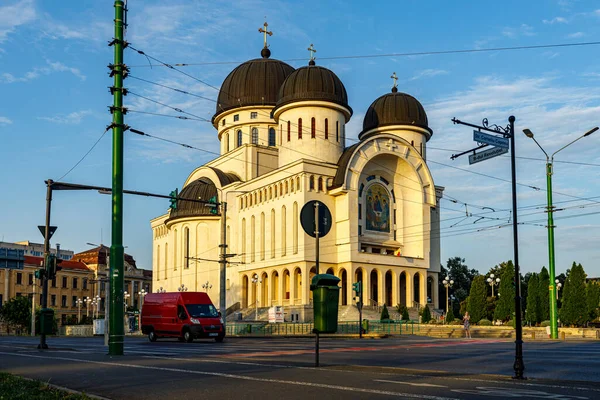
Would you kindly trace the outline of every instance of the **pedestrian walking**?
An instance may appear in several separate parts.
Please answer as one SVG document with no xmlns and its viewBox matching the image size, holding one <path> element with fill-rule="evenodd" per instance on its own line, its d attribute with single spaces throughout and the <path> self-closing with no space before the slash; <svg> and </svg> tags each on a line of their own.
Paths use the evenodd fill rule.
<svg viewBox="0 0 600 400">
<path fill-rule="evenodd" d="M 468 312 L 465 312 L 465 314 L 463 318 L 463 325 L 465 332 L 465 337 L 467 338 L 471 338 L 470 329 L 470 316 Z"/>
</svg>

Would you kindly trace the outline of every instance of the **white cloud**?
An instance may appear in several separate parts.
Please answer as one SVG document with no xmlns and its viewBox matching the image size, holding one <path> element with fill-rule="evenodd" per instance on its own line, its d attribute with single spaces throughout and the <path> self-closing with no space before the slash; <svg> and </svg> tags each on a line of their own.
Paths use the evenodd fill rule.
<svg viewBox="0 0 600 400">
<path fill-rule="evenodd" d="M 521 24 L 518 28 L 510 27 L 505 27 L 502 32 L 502 35 L 511 38 L 517 38 L 523 36 L 535 36 L 536 34 L 531 26 L 525 24 Z"/>
<path fill-rule="evenodd" d="M 51 117 L 38 117 L 38 119 L 61 124 L 79 124 L 83 118 L 92 113 L 90 110 L 81 111 L 73 112 L 69 114 L 65 115 L 59 115 Z"/>
<path fill-rule="evenodd" d="M 18 27 L 26 24 L 36 19 L 36 11 L 34 7 L 33 0 L 23 0 L 10 5 L 0 7 L 0 43 L 6 41 L 8 36 Z"/>
<path fill-rule="evenodd" d="M 60 62 L 53 62 L 47 59 L 47 66 L 33 68 L 32 70 L 27 72 L 22 77 L 16 77 L 9 73 L 0 73 L 0 83 L 6 83 L 8 84 L 18 82 L 27 82 L 43 76 L 58 72 L 69 72 L 71 73 L 83 81 L 87 77 L 81 73 L 79 69 L 68 66 Z"/>
<path fill-rule="evenodd" d="M 568 20 L 566 18 L 562 17 L 555 17 L 554 19 L 548 20 L 544 19 L 542 22 L 545 24 L 556 24 L 558 23 L 563 24 L 567 24 L 568 22 Z"/>
<path fill-rule="evenodd" d="M 6 117 L 0 116 L 0 125 L 7 125 L 12 124 L 12 120 Z"/>
<path fill-rule="evenodd" d="M 585 33 L 581 32 L 575 32 L 568 35 L 567 34 L 567 38 L 580 38 L 586 36 Z"/>
<path fill-rule="evenodd" d="M 418 79 L 431 77 L 440 75 L 444 75 L 448 74 L 448 71 L 440 69 L 426 69 L 419 72 L 413 76 L 410 80 L 416 80 Z"/>
</svg>

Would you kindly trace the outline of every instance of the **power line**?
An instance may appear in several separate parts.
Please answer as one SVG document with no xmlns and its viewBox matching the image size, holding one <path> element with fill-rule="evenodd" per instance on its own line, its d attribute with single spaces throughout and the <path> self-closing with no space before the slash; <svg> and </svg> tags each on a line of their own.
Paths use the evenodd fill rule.
<svg viewBox="0 0 600 400">
<path fill-rule="evenodd" d="M 134 76 L 130 74 L 127 78 L 132 78 L 138 80 L 151 84 L 161 87 L 169 89 L 183 94 L 189 95 L 216 103 L 216 100 L 186 91 L 155 82 L 150 81 L 145 79 Z"/>
<path fill-rule="evenodd" d="M 184 116 L 172 115 L 157 113 L 141 111 L 129 109 L 127 109 L 127 112 L 134 113 L 144 114 L 156 116 L 166 117 L 179 119 L 184 120 L 189 120 L 205 122 L 206 121 L 202 119 L 192 118 Z"/>
<path fill-rule="evenodd" d="M 136 93 L 129 91 L 127 93 L 133 95 L 162 106 L 165 107 L 172 109 L 177 112 L 191 116 L 206 122 L 211 122 L 210 120 L 185 111 L 179 108 L 168 105 L 152 99 Z"/>
<path fill-rule="evenodd" d="M 106 129 L 98 139 L 91 147 L 75 165 L 70 169 L 62 176 L 58 179 L 56 181 L 60 181 L 65 177 L 79 165 L 91 152 L 102 139 L 111 127 L 112 126 L 110 126 L 106 128 Z"/>
<path fill-rule="evenodd" d="M 504 51 L 522 50 L 543 49 L 552 48 L 575 47 L 599 45 L 600 41 L 594 41 L 592 42 L 562 43 L 556 44 L 550 44 L 523 46 L 502 47 L 479 49 L 449 50 L 412 52 L 375 54 L 359 55 L 348 55 L 325 57 L 319 57 L 319 60 L 363 59 L 371 58 L 404 57 L 430 55 L 465 54 Z M 174 68 L 172 65 L 180 67 L 191 66 L 212 65 L 239 64 L 245 61 L 227 61 L 207 62 L 185 63 L 166 64 L 152 57 L 148 56 L 144 53 L 134 49 L 129 44 L 129 47 L 141 54 L 146 56 L 170 68 Z M 282 59 L 287 62 L 298 61 L 305 61 L 305 58 Z M 136 65 L 132 67 L 151 67 L 156 65 Z"/>
</svg>

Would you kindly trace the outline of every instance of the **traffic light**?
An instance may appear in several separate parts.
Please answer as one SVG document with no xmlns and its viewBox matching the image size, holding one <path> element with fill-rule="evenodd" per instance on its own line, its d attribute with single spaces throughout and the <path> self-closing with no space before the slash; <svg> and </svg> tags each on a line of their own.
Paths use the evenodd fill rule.
<svg viewBox="0 0 600 400">
<path fill-rule="evenodd" d="M 214 215 L 218 214 L 217 198 L 218 197 L 214 196 L 209 199 L 210 206 L 212 207 L 210 211 L 210 213 Z"/>
<path fill-rule="evenodd" d="M 56 255 L 52 254 L 48 254 L 46 258 L 45 266 L 46 268 L 46 274 L 49 280 L 54 279 L 56 276 L 57 272 L 61 270 L 63 268 L 58 265 L 64 260 L 59 259 Z"/>
<path fill-rule="evenodd" d="M 171 210 L 176 210 L 178 205 L 178 189 L 176 188 L 175 190 L 170 192 L 170 204 L 169 208 L 173 209 Z"/>
<path fill-rule="evenodd" d="M 357 282 L 352 284 L 353 288 L 353 290 L 356 294 L 358 297 L 361 293 L 362 289 L 362 282 Z"/>
<path fill-rule="evenodd" d="M 45 270 L 43 269 L 38 269 L 40 270 L 36 270 L 34 274 L 36 279 L 43 279 L 43 278 L 45 274 Z"/>
</svg>

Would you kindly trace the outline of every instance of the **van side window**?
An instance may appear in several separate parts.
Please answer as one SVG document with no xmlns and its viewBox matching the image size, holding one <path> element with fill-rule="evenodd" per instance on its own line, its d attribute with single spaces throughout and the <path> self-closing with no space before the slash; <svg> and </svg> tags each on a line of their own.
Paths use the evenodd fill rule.
<svg viewBox="0 0 600 400">
<path fill-rule="evenodd" d="M 188 319 L 187 318 L 187 315 L 184 308 L 180 305 L 178 305 L 177 310 L 177 314 L 179 319 L 184 320 Z"/>
</svg>

